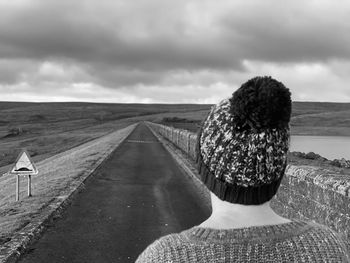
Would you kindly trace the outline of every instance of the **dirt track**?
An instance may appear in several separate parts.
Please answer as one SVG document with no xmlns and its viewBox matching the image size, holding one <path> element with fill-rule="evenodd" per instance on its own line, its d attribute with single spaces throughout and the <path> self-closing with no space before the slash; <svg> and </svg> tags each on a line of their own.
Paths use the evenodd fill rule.
<svg viewBox="0 0 350 263">
<path fill-rule="evenodd" d="M 134 262 L 143 249 L 155 239 L 166 234 L 180 231 L 200 223 L 209 215 L 193 183 L 178 166 L 163 146 L 144 124 L 140 124 L 97 171 L 87 183 L 84 191 L 80 193 L 63 215 L 46 232 L 39 241 L 32 246 L 20 262 Z"/>
</svg>

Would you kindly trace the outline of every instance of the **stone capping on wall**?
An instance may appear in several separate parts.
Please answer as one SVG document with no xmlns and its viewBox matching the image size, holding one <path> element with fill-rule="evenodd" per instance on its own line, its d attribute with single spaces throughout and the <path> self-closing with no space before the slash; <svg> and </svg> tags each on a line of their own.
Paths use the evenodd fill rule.
<svg viewBox="0 0 350 263">
<path fill-rule="evenodd" d="M 314 221 L 328 226 L 334 230 L 344 235 L 346 239 L 350 241 L 350 175 L 342 175 L 333 171 L 318 167 L 308 166 L 304 166 L 288 165 L 278 193 L 272 202 L 273 208 L 280 214 L 289 218 L 295 218 Z M 194 160 L 196 156 L 195 149 L 197 135 L 191 132 L 155 123 L 148 123 L 152 128 L 155 131 L 174 144 Z"/>
</svg>

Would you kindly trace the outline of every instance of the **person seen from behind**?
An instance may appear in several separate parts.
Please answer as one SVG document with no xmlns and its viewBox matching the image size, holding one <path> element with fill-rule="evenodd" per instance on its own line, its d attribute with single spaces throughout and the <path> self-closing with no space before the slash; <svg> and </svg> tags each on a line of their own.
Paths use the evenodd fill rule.
<svg viewBox="0 0 350 263">
<path fill-rule="evenodd" d="M 270 201 L 277 191 L 285 172 L 287 164 L 287 154 L 289 149 L 291 109 L 292 105 L 290 91 L 280 82 L 270 77 L 255 77 L 245 83 L 228 99 L 222 101 L 213 107 L 204 122 L 197 138 L 197 158 L 198 170 L 202 181 L 211 192 L 212 215 L 200 225 L 176 234 L 170 234 L 155 241 L 139 256 L 136 262 L 213 262 L 350 262 L 349 253 L 344 242 L 338 234 L 325 226 L 314 223 L 287 219 L 276 214 L 270 206 Z"/>
</svg>

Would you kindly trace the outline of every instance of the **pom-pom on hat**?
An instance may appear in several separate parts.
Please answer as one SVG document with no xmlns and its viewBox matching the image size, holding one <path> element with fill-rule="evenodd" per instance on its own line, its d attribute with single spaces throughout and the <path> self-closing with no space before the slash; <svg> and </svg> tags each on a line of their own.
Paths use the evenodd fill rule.
<svg viewBox="0 0 350 263">
<path fill-rule="evenodd" d="M 197 165 L 202 180 L 209 189 L 221 199 L 233 203 L 248 205 L 258 205 L 270 200 L 276 194 L 287 165 L 287 154 L 289 147 L 289 124 L 291 113 L 291 95 L 289 90 L 280 82 L 270 77 L 255 77 L 242 85 L 238 90 L 234 92 L 231 98 L 222 101 L 213 107 L 202 125 L 197 141 Z"/>
</svg>

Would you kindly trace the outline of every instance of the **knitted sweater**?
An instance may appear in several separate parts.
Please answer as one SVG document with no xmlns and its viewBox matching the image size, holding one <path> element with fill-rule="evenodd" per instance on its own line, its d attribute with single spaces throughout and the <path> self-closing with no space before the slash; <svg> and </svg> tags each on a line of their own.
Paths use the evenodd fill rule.
<svg viewBox="0 0 350 263">
<path fill-rule="evenodd" d="M 155 262 L 169 263 L 186 262 L 265 262 L 350 262 L 349 252 L 346 247 L 345 243 L 339 236 L 329 229 L 323 226 L 313 223 L 308 223 L 300 221 L 291 221 L 293 222 L 276 225 L 262 226 L 236 229 L 218 230 L 208 228 L 196 227 L 186 230 L 178 234 L 172 234 L 161 238 L 157 240 L 146 249 L 138 258 L 136 262 L 140 263 Z"/>
</svg>

